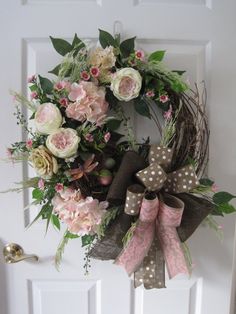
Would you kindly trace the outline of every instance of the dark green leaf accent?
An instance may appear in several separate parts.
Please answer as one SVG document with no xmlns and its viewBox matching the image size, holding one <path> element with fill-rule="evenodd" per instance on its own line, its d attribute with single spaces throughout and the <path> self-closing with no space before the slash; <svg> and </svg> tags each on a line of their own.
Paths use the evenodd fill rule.
<svg viewBox="0 0 236 314">
<path fill-rule="evenodd" d="M 95 238 L 95 235 L 85 235 L 81 237 L 82 243 L 82 247 L 86 246 L 92 243 Z"/>
<path fill-rule="evenodd" d="M 79 235 L 74 234 L 69 232 L 68 230 L 66 234 L 65 233 L 65 238 L 73 239 L 78 238 L 79 238 Z"/>
<path fill-rule="evenodd" d="M 228 203 L 222 203 L 217 205 L 218 211 L 222 212 L 223 213 L 228 214 L 232 213 L 236 211 L 236 208 L 232 205 Z"/>
<path fill-rule="evenodd" d="M 29 118 L 29 120 L 31 120 L 35 118 L 35 113 L 37 112 L 34 112 Z"/>
<path fill-rule="evenodd" d="M 148 58 L 148 61 L 159 61 L 159 62 L 163 60 L 165 53 L 165 51 L 163 51 L 159 50 L 161 51 L 156 51 L 150 54 Z"/>
<path fill-rule="evenodd" d="M 122 56 L 126 58 L 129 57 L 130 54 L 134 52 L 135 42 L 135 38 L 137 37 L 132 37 L 134 38 L 130 38 L 124 41 L 120 44 L 120 49 Z"/>
<path fill-rule="evenodd" d="M 174 70 L 171 72 L 174 72 L 180 75 L 181 76 L 185 73 L 187 72 L 183 70 Z"/>
<path fill-rule="evenodd" d="M 206 186 L 212 186 L 214 183 L 215 182 L 208 178 L 203 178 L 199 180 L 200 184 Z"/>
<path fill-rule="evenodd" d="M 51 219 L 54 226 L 59 230 L 60 230 L 60 222 L 57 216 L 53 214 L 52 213 Z"/>
<path fill-rule="evenodd" d="M 109 33 L 103 30 L 99 29 L 99 41 L 102 47 L 102 48 L 106 48 L 107 46 L 111 46 L 115 47 L 116 46 L 116 42 L 112 35 Z"/>
<path fill-rule="evenodd" d="M 58 65 L 53 69 L 47 72 L 53 74 L 57 76 L 58 76 L 60 70 L 61 64 Z"/>
<path fill-rule="evenodd" d="M 219 193 L 215 193 L 213 197 L 213 202 L 218 205 L 219 204 L 227 203 L 233 199 L 236 198 L 236 196 L 231 194 L 227 192 L 217 192 Z"/>
<path fill-rule="evenodd" d="M 40 83 L 41 88 L 45 94 L 50 94 L 53 88 L 53 84 L 50 80 L 39 75 L 38 75 Z"/>
<path fill-rule="evenodd" d="M 82 49 L 80 48 L 85 47 L 85 45 L 81 39 L 79 38 L 78 37 L 76 33 L 75 33 L 72 44 L 72 47 L 75 48 L 77 46 L 81 47 L 79 48 Z"/>
<path fill-rule="evenodd" d="M 120 125 L 122 121 L 120 120 L 114 119 L 110 119 L 112 120 L 108 120 L 108 122 L 106 124 L 107 128 L 112 131 L 113 131 L 119 128 Z"/>
<path fill-rule="evenodd" d="M 220 207 L 219 209 L 217 205 L 215 205 L 213 211 L 210 213 L 215 216 L 219 216 L 223 217 L 224 216 L 221 210 L 220 211 Z"/>
<path fill-rule="evenodd" d="M 53 46 L 58 53 L 63 56 L 64 56 L 69 52 L 71 51 L 73 47 L 72 46 L 70 43 L 63 39 L 58 38 L 54 38 L 50 36 L 50 38 L 52 42 Z"/>
<path fill-rule="evenodd" d="M 147 104 L 143 99 L 137 98 L 134 101 L 134 105 L 136 112 L 143 116 L 148 117 L 150 120 L 151 118 L 151 116 L 149 108 Z"/>
<path fill-rule="evenodd" d="M 33 199 L 34 199 L 39 201 L 43 199 L 44 193 L 43 191 L 38 188 L 36 188 L 32 191 L 32 195 Z"/>
</svg>

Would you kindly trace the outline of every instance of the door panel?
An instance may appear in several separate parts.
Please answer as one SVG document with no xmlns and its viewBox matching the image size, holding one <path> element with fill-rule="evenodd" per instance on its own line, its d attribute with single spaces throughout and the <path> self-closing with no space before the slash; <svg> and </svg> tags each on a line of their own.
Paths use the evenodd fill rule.
<svg viewBox="0 0 236 314">
<path fill-rule="evenodd" d="M 236 44 L 234 39 L 236 2 L 232 1 L 186 0 L 98 0 L 22 0 L 3 1 L 0 12 L 2 48 L 0 53 L 2 109 L 3 113 L 0 117 L 1 144 L 0 151 L 2 157 L 5 153 L 5 149 L 10 143 L 22 138 L 21 130 L 16 126 L 12 113 L 13 109 L 8 91 L 10 88 L 27 94 L 27 77 L 35 73 L 51 77 L 46 73 L 57 64 L 60 58 L 53 50 L 48 35 L 70 39 L 76 31 L 79 37 L 97 43 L 98 27 L 112 32 L 114 21 L 122 21 L 123 37 L 138 35 L 137 46 L 147 51 L 167 49 L 166 62 L 171 69 L 187 70 L 185 77 L 192 85 L 206 81 L 208 92 L 208 107 L 211 131 L 209 173 L 221 187 L 227 189 L 233 193 L 236 174 L 235 162 L 236 150 L 232 145 L 236 128 L 234 124 L 235 110 L 233 91 L 236 82 L 235 73 L 235 53 Z M 220 243 L 211 230 L 200 227 L 188 242 L 196 266 L 191 279 L 180 277 L 167 282 L 167 289 L 146 291 L 141 288 L 134 289 L 132 278 L 128 278 L 124 270 L 108 262 L 91 260 L 92 268 L 89 277 L 83 276 L 83 251 L 78 240 L 72 241 L 67 245 L 60 273 L 53 267 L 53 255 L 62 235 L 51 229 L 44 238 L 45 226 L 40 222 L 27 229 L 27 225 L 35 215 L 37 208 L 33 210 L 23 210 L 30 200 L 30 194 L 10 194 L 0 195 L 0 237 L 0 251 L 6 242 L 20 243 L 27 253 L 34 253 L 40 256 L 39 263 L 22 262 L 14 265 L 5 265 L 1 255 L 0 272 L 0 314 L 19 314 L 19 307 L 24 314 L 66 313 L 71 314 L 158 314 L 233 314 L 233 305 L 230 313 L 230 299 L 234 269 L 233 261 L 235 216 L 227 217 L 224 221 L 224 241 Z M 0 163 L 0 170 L 4 180 L 0 180 L 0 190 L 4 190 L 15 182 L 33 173 L 31 169 L 19 166 Z M 134 115 L 134 128 L 138 139 L 150 135 L 153 142 L 158 141 L 155 129 L 149 121 Z"/>
</svg>

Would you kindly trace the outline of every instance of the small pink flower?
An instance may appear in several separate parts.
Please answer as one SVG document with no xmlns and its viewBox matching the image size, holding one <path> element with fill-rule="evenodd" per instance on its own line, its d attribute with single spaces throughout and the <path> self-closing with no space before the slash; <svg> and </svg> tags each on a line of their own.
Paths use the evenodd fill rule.
<svg viewBox="0 0 236 314">
<path fill-rule="evenodd" d="M 33 140 L 32 139 L 28 139 L 26 142 L 26 147 L 29 149 L 31 149 L 33 144 Z"/>
<path fill-rule="evenodd" d="M 97 67 L 91 67 L 90 72 L 91 75 L 96 78 L 99 76 L 100 72 L 99 68 Z"/>
<path fill-rule="evenodd" d="M 139 60 L 143 61 L 145 56 L 145 55 L 144 51 L 141 50 L 137 50 L 135 53 L 135 57 Z"/>
<path fill-rule="evenodd" d="M 168 95 L 160 95 L 159 100 L 160 102 L 165 103 L 169 100 L 169 99 Z"/>
<path fill-rule="evenodd" d="M 33 76 L 28 77 L 27 82 L 30 83 L 35 83 L 36 81 L 36 75 L 31 75 Z"/>
<path fill-rule="evenodd" d="M 61 106 L 66 107 L 68 106 L 69 102 L 67 98 L 64 97 L 60 99 L 59 102 Z"/>
<path fill-rule="evenodd" d="M 108 132 L 104 135 L 104 139 L 106 143 L 110 140 L 111 135 L 110 132 Z"/>
<path fill-rule="evenodd" d="M 57 82 L 54 86 L 54 89 L 58 91 L 60 91 L 66 88 L 67 86 L 67 82 L 63 81 L 59 81 L 61 82 Z"/>
<path fill-rule="evenodd" d="M 155 95 L 154 91 L 153 90 L 149 90 L 146 92 L 146 96 L 150 98 L 154 97 Z"/>
<path fill-rule="evenodd" d="M 85 135 L 85 140 L 89 142 L 93 142 L 94 140 L 94 138 L 92 134 L 89 133 Z"/>
<path fill-rule="evenodd" d="M 30 98 L 31 100 L 39 98 L 38 97 L 38 93 L 35 91 L 34 91 L 30 94 Z"/>
<path fill-rule="evenodd" d="M 88 81 L 90 78 L 90 76 L 88 72 L 86 71 L 82 71 L 81 74 L 81 78 L 86 81 Z"/>
<path fill-rule="evenodd" d="M 172 107 L 170 104 L 170 107 L 168 111 L 165 111 L 163 115 L 166 120 L 168 120 L 172 118 L 172 114 L 173 110 L 172 111 Z"/>
<path fill-rule="evenodd" d="M 57 183 L 55 187 L 55 191 L 59 193 L 60 192 L 64 190 L 64 187 L 62 183 Z"/>
<path fill-rule="evenodd" d="M 215 193 L 219 191 L 219 189 L 218 184 L 217 186 L 214 182 L 213 185 L 211 187 L 212 192 Z"/>
<path fill-rule="evenodd" d="M 223 226 L 222 225 L 218 225 L 218 229 L 221 230 L 223 230 Z"/>
<path fill-rule="evenodd" d="M 38 187 L 40 190 L 44 190 L 45 186 L 45 182 L 41 177 L 38 182 Z"/>
</svg>

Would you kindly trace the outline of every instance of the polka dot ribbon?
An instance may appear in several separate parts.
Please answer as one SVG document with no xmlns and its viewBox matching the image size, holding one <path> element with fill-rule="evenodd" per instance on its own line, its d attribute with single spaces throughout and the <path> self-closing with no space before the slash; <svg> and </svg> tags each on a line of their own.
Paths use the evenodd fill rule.
<svg viewBox="0 0 236 314">
<path fill-rule="evenodd" d="M 172 149 L 167 148 L 155 145 L 152 145 L 150 149 L 149 156 L 149 163 L 150 163 L 148 167 L 138 172 L 136 176 L 144 185 L 148 191 L 158 191 L 163 188 L 165 192 L 172 194 L 176 194 L 189 191 L 195 187 L 199 184 L 198 180 L 192 165 L 188 165 L 170 173 L 168 173 L 169 169 L 170 169 L 173 152 Z"/>
<path fill-rule="evenodd" d="M 179 199 L 171 195 L 167 199 L 171 206 L 157 200 L 146 200 L 145 195 L 146 192 L 158 192 L 161 190 L 167 193 L 176 194 L 189 191 L 199 184 L 194 170 L 192 166 L 188 165 L 172 172 L 170 170 L 173 153 L 172 149 L 156 145 L 152 145 L 149 154 L 149 166 L 136 174 L 136 176 L 143 186 L 136 184 L 129 187 L 126 195 L 125 210 L 126 214 L 133 215 L 139 215 L 138 223 L 130 241 L 115 261 L 115 263 L 124 266 L 130 275 L 134 271 L 135 285 L 136 287 L 142 284 L 148 289 L 165 287 L 165 283 L 164 260 L 166 263 L 170 279 L 179 273 L 189 273 L 178 235 L 175 228 L 180 225 L 184 206 L 183 202 Z"/>
<path fill-rule="evenodd" d="M 165 281 L 164 262 L 166 262 L 168 272 L 170 279 L 178 274 L 189 274 L 188 266 L 176 229 L 180 224 L 184 207 L 184 203 L 178 198 L 165 193 L 163 200 L 159 201 L 157 197 L 151 199 L 143 198 L 138 221 L 131 238 L 117 258 L 114 264 L 122 265 L 130 276 L 134 272 L 135 287 L 143 284 L 146 289 L 161 288 L 165 288 Z"/>
</svg>

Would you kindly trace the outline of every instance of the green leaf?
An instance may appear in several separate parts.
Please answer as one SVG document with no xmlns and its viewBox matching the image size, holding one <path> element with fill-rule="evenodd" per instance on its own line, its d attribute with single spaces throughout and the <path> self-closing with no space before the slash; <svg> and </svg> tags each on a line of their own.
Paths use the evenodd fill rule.
<svg viewBox="0 0 236 314">
<path fill-rule="evenodd" d="M 122 121 L 117 119 L 110 119 L 112 120 L 108 120 L 108 122 L 106 124 L 107 128 L 112 131 L 113 131 L 119 128 L 120 125 Z"/>
<path fill-rule="evenodd" d="M 36 188 L 32 191 L 32 195 L 33 199 L 39 200 L 39 201 L 43 199 L 44 193 L 43 191 L 38 188 Z"/>
<path fill-rule="evenodd" d="M 79 50 L 84 47 L 85 47 L 85 45 L 81 39 L 79 38 L 78 37 L 76 33 L 75 33 L 72 44 L 72 47 L 75 48 L 76 46 L 80 49 Z"/>
<path fill-rule="evenodd" d="M 210 186 L 211 187 L 214 183 L 215 182 L 208 178 L 203 178 L 199 180 L 200 184 L 204 185 L 205 186 Z"/>
<path fill-rule="evenodd" d="M 51 81 L 50 80 L 39 75 L 38 75 L 40 83 L 40 85 L 42 89 L 45 94 L 50 94 L 53 88 L 53 85 Z"/>
<path fill-rule="evenodd" d="M 215 193 L 213 197 L 213 202 L 218 205 L 219 204 L 227 203 L 233 199 L 236 198 L 236 196 L 231 194 L 227 192 L 217 192 L 219 193 Z"/>
<path fill-rule="evenodd" d="M 159 62 L 163 60 L 165 53 L 165 51 L 163 51 L 159 50 L 161 51 L 156 51 L 150 54 L 148 58 L 148 61 L 159 61 Z"/>
<path fill-rule="evenodd" d="M 68 42 L 63 39 L 58 38 L 54 38 L 50 36 L 51 41 L 53 45 L 53 46 L 58 53 L 63 56 L 64 56 L 69 52 L 72 50 L 72 45 Z"/>
<path fill-rule="evenodd" d="M 60 230 L 60 221 L 56 215 L 52 214 L 51 219 L 54 226 L 59 230 Z"/>
<path fill-rule="evenodd" d="M 134 100 L 134 105 L 136 112 L 143 116 L 148 117 L 150 120 L 151 118 L 151 116 L 149 108 L 146 102 L 143 100 L 139 98 L 138 98 Z"/>
<path fill-rule="evenodd" d="M 180 75 L 181 76 L 185 73 L 187 72 L 184 70 L 174 70 L 171 72 L 174 72 Z"/>
<path fill-rule="evenodd" d="M 137 37 L 132 37 L 134 38 L 130 38 L 124 41 L 120 44 L 120 49 L 122 56 L 126 58 L 129 57 L 130 54 L 134 52 L 135 42 L 135 38 Z"/>
<path fill-rule="evenodd" d="M 107 46 L 111 46 L 115 47 L 116 46 L 116 42 L 112 35 L 109 33 L 103 30 L 99 29 L 99 41 L 102 47 L 102 48 L 106 48 Z"/>
<path fill-rule="evenodd" d="M 31 120 L 35 118 L 35 116 L 36 112 L 34 112 L 29 118 L 29 120 Z"/>
<path fill-rule="evenodd" d="M 31 92 L 36 91 L 38 90 L 38 86 L 35 84 L 34 84 L 29 87 L 29 88 Z"/>
<path fill-rule="evenodd" d="M 60 70 L 61 64 L 58 65 L 53 69 L 47 72 L 53 74 L 57 76 L 58 76 Z"/>
<path fill-rule="evenodd" d="M 81 239 L 82 241 L 82 247 L 86 246 L 92 243 L 95 237 L 95 235 L 84 235 L 84 237 L 83 235 Z"/>
<path fill-rule="evenodd" d="M 65 233 L 65 238 L 73 239 L 78 238 L 79 238 L 79 235 L 74 234 L 69 232 L 68 230 L 66 234 Z"/>
<path fill-rule="evenodd" d="M 232 205 L 228 203 L 222 203 L 217 205 L 218 209 L 218 211 L 222 212 L 226 214 L 228 214 L 232 213 L 236 211 L 236 208 Z"/>
</svg>

